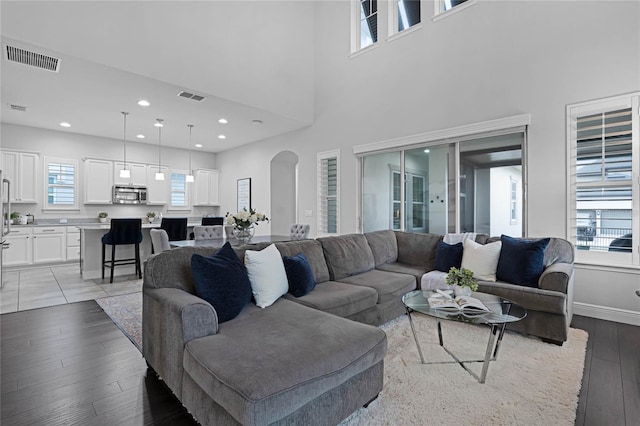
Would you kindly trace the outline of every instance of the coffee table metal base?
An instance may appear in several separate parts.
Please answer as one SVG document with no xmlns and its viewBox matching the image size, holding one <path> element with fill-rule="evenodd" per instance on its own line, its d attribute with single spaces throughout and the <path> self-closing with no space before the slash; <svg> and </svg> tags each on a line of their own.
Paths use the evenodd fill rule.
<svg viewBox="0 0 640 426">
<path fill-rule="evenodd" d="M 455 361 L 429 362 L 425 362 L 413 322 L 411 314 L 414 311 L 406 306 L 407 313 L 420 358 L 422 364 L 446 364 L 457 363 L 471 375 L 480 383 L 485 383 L 485 381 L 490 361 L 495 361 L 497 358 L 499 347 L 503 337 L 506 323 L 489 325 L 490 329 L 490 334 L 485 353 L 484 359 L 480 360 L 461 360 L 446 347 L 443 342 L 441 323 L 440 319 L 436 319 L 438 332 L 439 344 Z M 483 364 L 480 376 L 479 376 L 464 364 L 482 362 Z"/>
</svg>

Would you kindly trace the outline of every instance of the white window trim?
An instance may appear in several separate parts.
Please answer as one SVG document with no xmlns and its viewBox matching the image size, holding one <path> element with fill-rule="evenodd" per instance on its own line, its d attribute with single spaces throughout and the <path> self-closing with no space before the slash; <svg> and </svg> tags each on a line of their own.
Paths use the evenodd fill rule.
<svg viewBox="0 0 640 426">
<path fill-rule="evenodd" d="M 317 237 L 327 236 L 340 235 L 341 221 L 340 215 L 341 211 L 341 204 L 340 189 L 341 183 L 340 179 L 341 175 L 340 170 L 340 149 L 333 150 L 327 151 L 317 153 L 317 213 Z M 337 207 L 336 217 L 337 215 L 336 233 L 330 233 L 322 232 L 321 224 L 322 220 L 322 201 L 321 197 L 322 191 L 322 160 L 336 158 L 337 162 L 336 166 L 337 168 L 337 189 L 336 191 Z"/>
<path fill-rule="evenodd" d="M 56 157 L 44 157 L 44 165 L 43 178 L 44 182 L 43 199 L 43 206 L 42 211 L 79 211 L 79 180 L 78 161 L 74 159 L 67 159 Z M 64 163 L 73 164 L 74 168 L 74 204 L 66 206 L 58 205 L 49 205 L 48 200 L 48 190 L 49 186 L 48 179 L 48 169 L 49 163 Z"/>
<path fill-rule="evenodd" d="M 440 20 L 451 16 L 476 4 L 478 0 L 469 0 L 466 2 L 450 9 L 446 11 L 444 9 L 444 0 L 434 0 L 434 15 L 431 22 L 435 22 Z"/>
<path fill-rule="evenodd" d="M 576 245 L 576 240 L 572 237 L 575 218 L 575 199 L 576 195 L 575 174 L 575 165 L 573 161 L 576 155 L 575 141 L 577 136 L 576 132 L 575 119 L 579 116 L 584 116 L 624 108 L 631 108 L 633 120 L 632 129 L 632 144 L 634 148 L 632 154 L 632 233 L 636 245 L 632 247 L 632 253 L 608 252 L 595 252 L 583 250 L 576 250 L 576 264 L 600 266 L 606 265 L 615 268 L 640 269 L 640 248 L 637 243 L 640 235 L 640 116 L 640 91 L 623 95 L 568 105 L 566 107 L 567 183 L 568 187 L 567 194 L 566 239 Z"/>
<path fill-rule="evenodd" d="M 420 22 L 412 26 L 401 31 L 398 28 L 398 0 L 388 0 L 388 9 L 387 13 L 388 19 L 388 31 L 389 35 L 386 40 L 390 42 L 421 29 L 424 18 L 424 14 L 425 7 L 422 1 L 420 5 Z"/>
<path fill-rule="evenodd" d="M 171 187 L 171 174 L 178 174 L 187 175 L 189 172 L 186 170 L 169 170 L 168 172 L 169 188 L 168 193 L 169 191 L 168 208 L 167 206 L 168 211 L 191 211 L 191 198 L 190 184 L 185 182 L 185 198 L 186 206 L 176 206 L 172 204 L 172 200 L 171 196 L 172 192 Z"/>
<path fill-rule="evenodd" d="M 380 38 L 380 33 L 377 34 L 377 40 L 370 45 L 363 47 L 360 44 L 361 26 L 360 15 L 360 0 L 351 0 L 351 37 L 350 44 L 351 48 L 349 58 L 354 57 L 366 51 L 368 51 L 378 46 Z M 381 27 L 379 26 L 380 20 L 380 4 L 377 4 L 378 9 L 376 13 L 378 22 L 378 29 Z"/>
</svg>

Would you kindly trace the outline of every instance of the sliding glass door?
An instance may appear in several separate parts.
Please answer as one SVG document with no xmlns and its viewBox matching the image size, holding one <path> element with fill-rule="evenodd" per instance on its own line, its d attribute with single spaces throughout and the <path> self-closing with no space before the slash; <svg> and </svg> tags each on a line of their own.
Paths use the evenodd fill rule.
<svg viewBox="0 0 640 426">
<path fill-rule="evenodd" d="M 362 156 L 362 228 L 364 232 L 387 229 L 424 233 L 473 232 L 495 235 L 506 234 L 519 237 L 524 234 L 524 198 L 523 149 L 525 137 L 523 130 L 515 133 L 470 138 L 453 142 L 426 144 L 420 147 Z"/>
</svg>

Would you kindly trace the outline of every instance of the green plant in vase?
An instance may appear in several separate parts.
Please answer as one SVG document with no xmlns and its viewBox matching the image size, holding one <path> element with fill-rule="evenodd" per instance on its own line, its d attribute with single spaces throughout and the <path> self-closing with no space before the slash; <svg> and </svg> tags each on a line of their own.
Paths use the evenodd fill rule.
<svg viewBox="0 0 640 426">
<path fill-rule="evenodd" d="M 474 272 L 466 268 L 461 268 L 451 267 L 446 277 L 445 282 L 448 285 L 453 287 L 456 295 L 469 295 L 473 291 L 477 291 L 478 287 L 477 281 L 474 277 Z"/>
<path fill-rule="evenodd" d="M 154 219 L 155 221 L 155 216 L 156 216 L 155 212 L 148 212 L 146 215 L 147 219 L 149 223 L 153 223 Z"/>
</svg>

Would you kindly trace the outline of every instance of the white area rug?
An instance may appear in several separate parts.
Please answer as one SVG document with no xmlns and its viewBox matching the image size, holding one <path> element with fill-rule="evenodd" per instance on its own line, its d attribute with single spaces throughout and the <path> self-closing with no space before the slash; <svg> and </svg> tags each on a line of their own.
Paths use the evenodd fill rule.
<svg viewBox="0 0 640 426">
<path fill-rule="evenodd" d="M 497 359 L 491 362 L 485 384 L 480 384 L 458 364 L 422 365 L 407 317 L 403 316 L 382 326 L 388 337 L 388 353 L 385 359 L 384 387 L 378 398 L 365 409 L 361 408 L 344 421 L 340 426 L 384 425 L 574 425 L 584 365 L 587 332 L 571 328 L 568 341 L 561 347 L 545 343 L 536 338 L 528 337 L 512 332 L 505 333 Z M 444 344 L 461 359 L 483 359 L 489 335 L 489 327 L 442 321 Z M 424 315 L 416 314 L 413 316 L 425 361 L 450 361 L 450 357 L 438 344 L 436 321 Z M 471 368 L 479 376 L 482 363 L 473 363 Z"/>
</svg>

